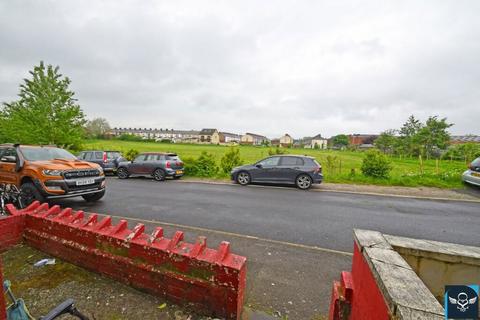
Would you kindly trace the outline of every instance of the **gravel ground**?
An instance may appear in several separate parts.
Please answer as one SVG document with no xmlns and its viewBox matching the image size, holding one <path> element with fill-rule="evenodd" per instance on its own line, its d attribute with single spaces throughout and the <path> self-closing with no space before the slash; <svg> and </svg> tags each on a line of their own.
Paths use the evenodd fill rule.
<svg viewBox="0 0 480 320">
<path fill-rule="evenodd" d="M 120 320 L 124 319 L 163 320 L 194 320 L 199 319 L 206 320 L 211 318 L 198 316 L 193 311 L 173 305 L 162 299 L 139 291 L 117 282 L 58 259 L 54 265 L 48 265 L 41 267 L 33 267 L 34 263 L 39 260 L 51 257 L 44 253 L 24 245 L 19 245 L 7 251 L 2 254 L 4 278 L 12 281 L 12 289 L 16 297 L 24 299 L 31 314 L 37 318 L 48 313 L 53 308 L 68 298 L 72 298 L 76 301 L 77 309 L 86 315 L 92 320 Z M 60 319 L 78 319 L 70 316 L 64 316 Z"/>
</svg>

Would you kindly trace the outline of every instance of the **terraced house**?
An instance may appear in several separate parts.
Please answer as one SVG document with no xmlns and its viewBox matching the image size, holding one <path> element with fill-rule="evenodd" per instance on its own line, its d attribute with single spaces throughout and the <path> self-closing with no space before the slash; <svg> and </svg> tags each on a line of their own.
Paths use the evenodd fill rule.
<svg viewBox="0 0 480 320">
<path fill-rule="evenodd" d="M 195 130 L 183 130 L 148 128 L 113 128 L 108 134 L 115 137 L 120 136 L 126 134 L 134 135 L 142 138 L 143 139 L 153 139 L 157 141 L 168 140 L 177 143 L 181 142 L 186 143 L 198 143 L 199 137 L 200 132 Z"/>
<path fill-rule="evenodd" d="M 202 129 L 199 134 L 199 142 L 201 143 L 214 144 L 219 144 L 220 142 L 220 136 L 218 130 L 209 128 L 210 129 Z"/>
<path fill-rule="evenodd" d="M 247 133 L 241 137 L 241 144 L 250 145 L 261 145 L 265 143 L 269 143 L 270 142 L 268 138 L 264 136 L 256 134 L 251 133 Z"/>
<path fill-rule="evenodd" d="M 236 144 L 240 143 L 241 139 L 241 135 L 236 134 L 232 133 L 225 132 L 221 132 L 219 133 L 220 139 L 220 143 L 225 144 Z"/>
</svg>

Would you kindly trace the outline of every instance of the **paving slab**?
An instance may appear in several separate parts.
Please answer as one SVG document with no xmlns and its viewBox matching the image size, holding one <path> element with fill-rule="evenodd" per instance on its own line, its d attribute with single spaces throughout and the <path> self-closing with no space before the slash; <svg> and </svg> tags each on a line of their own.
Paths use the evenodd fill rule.
<svg viewBox="0 0 480 320">
<path fill-rule="evenodd" d="M 351 268 L 351 254 L 347 252 L 334 252 L 319 248 L 283 243 L 274 243 L 252 237 L 245 237 L 212 231 L 198 230 L 186 228 L 181 229 L 160 223 L 146 223 L 144 220 L 147 230 L 152 230 L 154 226 L 163 226 L 166 237 L 171 237 L 176 230 L 185 231 L 185 241 L 192 242 L 200 235 L 206 236 L 208 247 L 215 247 L 222 241 L 229 241 L 231 245 L 231 252 L 247 257 L 247 284 L 245 308 L 250 320 L 261 319 L 272 317 L 292 320 L 321 319 L 326 319 L 330 301 L 331 288 L 333 281 L 339 278 L 340 272 Z M 129 221 L 130 226 L 139 223 L 135 219 Z"/>
</svg>

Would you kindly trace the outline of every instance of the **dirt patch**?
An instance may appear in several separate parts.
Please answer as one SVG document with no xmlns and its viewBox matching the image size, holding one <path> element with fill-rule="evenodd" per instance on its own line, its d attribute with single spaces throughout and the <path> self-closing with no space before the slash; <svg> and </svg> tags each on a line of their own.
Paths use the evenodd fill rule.
<svg viewBox="0 0 480 320">
<path fill-rule="evenodd" d="M 4 279 L 10 280 L 12 284 L 12 289 L 16 297 L 24 299 L 31 314 L 37 318 L 46 314 L 57 305 L 69 298 L 74 298 L 78 309 L 92 320 L 121 320 L 125 319 L 162 320 L 194 320 L 198 319 L 205 320 L 213 318 L 199 316 L 187 307 L 182 307 L 171 304 L 164 299 L 147 294 L 125 285 L 58 259 L 54 265 L 46 265 L 42 267 L 34 267 L 34 263 L 42 259 L 51 257 L 44 253 L 24 245 L 19 245 L 2 254 Z M 78 319 L 71 317 L 65 316 L 61 319 Z"/>
</svg>

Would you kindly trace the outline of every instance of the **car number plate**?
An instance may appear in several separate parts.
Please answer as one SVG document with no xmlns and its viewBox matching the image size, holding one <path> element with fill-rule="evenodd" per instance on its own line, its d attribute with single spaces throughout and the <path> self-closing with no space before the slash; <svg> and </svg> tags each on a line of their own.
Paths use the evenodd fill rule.
<svg viewBox="0 0 480 320">
<path fill-rule="evenodd" d="M 95 180 L 93 179 L 82 179 L 84 180 L 80 180 L 76 181 L 76 185 L 79 186 L 94 184 L 95 182 Z"/>
<path fill-rule="evenodd" d="M 480 173 L 474 172 L 472 172 L 472 174 L 473 176 L 480 177 Z"/>
<path fill-rule="evenodd" d="M 178 170 L 177 169 L 176 174 L 183 174 L 183 171 L 182 170 Z"/>
</svg>

